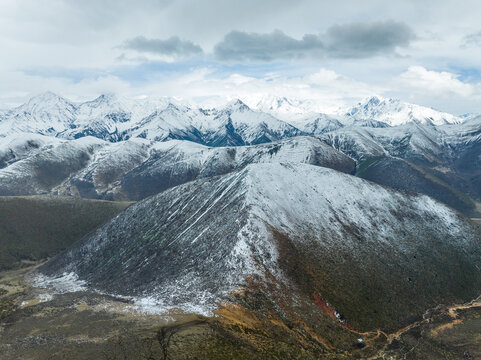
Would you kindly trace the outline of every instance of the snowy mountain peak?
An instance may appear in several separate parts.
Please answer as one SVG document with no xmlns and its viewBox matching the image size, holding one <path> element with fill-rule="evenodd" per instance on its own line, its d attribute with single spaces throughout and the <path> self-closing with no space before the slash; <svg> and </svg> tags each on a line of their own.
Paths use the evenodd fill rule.
<svg viewBox="0 0 481 360">
<path fill-rule="evenodd" d="M 296 107 L 295 106 L 292 101 L 285 97 L 281 97 L 272 95 L 268 95 L 259 100 L 257 104 L 258 107 L 263 109 L 266 110 L 276 111 L 292 107 Z"/>
<path fill-rule="evenodd" d="M 76 108 L 70 101 L 52 92 L 46 92 L 33 97 L 26 103 L 5 113 L 5 115 L 0 126 L 0 134 L 6 135 L 19 132 L 28 132 L 40 134 L 51 134 L 63 131 L 71 126 L 74 120 Z"/>
<path fill-rule="evenodd" d="M 118 98 L 115 94 L 111 93 L 105 93 L 107 94 L 102 94 L 95 99 L 89 102 L 92 104 L 111 103 L 117 100 Z"/>
<path fill-rule="evenodd" d="M 51 108 L 65 108 L 71 110 L 75 109 L 75 106 L 71 102 L 64 98 L 52 92 L 48 91 L 30 98 L 28 102 L 24 104 L 16 109 L 22 109 L 22 111 L 26 111 L 36 109 L 42 109 L 47 111 Z"/>
<path fill-rule="evenodd" d="M 374 96 L 360 102 L 356 105 L 347 109 L 343 115 L 345 117 L 353 123 L 357 122 L 374 121 L 384 123 L 390 126 L 396 126 L 411 122 L 433 125 L 455 124 L 464 121 L 461 118 L 448 113 L 441 112 L 434 109 L 413 104 L 400 101 L 399 99 L 385 98 L 378 96 Z"/>
<path fill-rule="evenodd" d="M 317 112 L 315 108 L 311 108 L 310 106 L 305 106 L 308 102 L 303 102 L 299 100 L 294 99 L 290 99 L 284 96 L 269 95 L 265 95 L 260 98 L 253 99 L 252 98 L 250 102 L 255 109 L 277 115 L 288 114 L 303 114 L 311 112 Z"/>
<path fill-rule="evenodd" d="M 226 110 L 237 111 L 243 112 L 251 110 L 250 107 L 245 104 L 242 100 L 238 99 L 234 99 L 227 103 L 225 107 Z"/>
<path fill-rule="evenodd" d="M 179 104 L 176 104 L 170 101 L 169 101 L 165 107 L 166 108 L 162 109 L 162 112 L 168 111 L 171 112 L 177 112 L 181 111 L 181 108 Z"/>
<path fill-rule="evenodd" d="M 54 101 L 63 101 L 68 102 L 66 99 L 55 93 L 51 91 L 45 91 L 47 92 L 40 93 L 30 98 L 28 102 L 29 103 L 47 102 Z"/>
<path fill-rule="evenodd" d="M 365 105 L 365 107 L 369 106 L 374 106 L 379 105 L 382 101 L 386 101 L 392 102 L 393 99 L 383 99 L 377 96 L 374 96 L 370 98 L 369 99 Z"/>
</svg>

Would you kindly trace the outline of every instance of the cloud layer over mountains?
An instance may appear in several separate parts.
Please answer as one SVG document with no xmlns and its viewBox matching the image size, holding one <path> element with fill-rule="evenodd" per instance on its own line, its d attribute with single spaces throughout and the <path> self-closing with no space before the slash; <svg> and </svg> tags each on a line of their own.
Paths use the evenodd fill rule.
<svg viewBox="0 0 481 360">
<path fill-rule="evenodd" d="M 213 1 L 201 3 L 190 0 L 145 0 L 134 3 L 123 1 L 105 1 L 100 5 L 92 1 L 76 2 L 68 0 L 55 0 L 46 6 L 30 0 L 7 0 L 2 3 L 0 27 L 0 109 L 21 103 L 34 94 L 48 90 L 68 95 L 79 101 L 107 92 L 122 93 L 131 96 L 153 95 L 191 97 L 210 95 L 236 97 L 255 92 L 318 99 L 335 108 L 374 94 L 397 98 L 458 114 L 480 112 L 481 83 L 479 33 L 479 2 L 467 0 L 461 8 L 455 1 L 446 1 L 436 6 L 424 1 L 406 1 L 386 6 L 382 1 L 323 1 L 305 0 L 295 3 L 288 1 Z M 418 81 L 417 76 L 408 76 L 413 69 L 424 69 L 430 81 Z M 337 75 L 314 83 L 307 81 L 321 72 Z"/>
</svg>

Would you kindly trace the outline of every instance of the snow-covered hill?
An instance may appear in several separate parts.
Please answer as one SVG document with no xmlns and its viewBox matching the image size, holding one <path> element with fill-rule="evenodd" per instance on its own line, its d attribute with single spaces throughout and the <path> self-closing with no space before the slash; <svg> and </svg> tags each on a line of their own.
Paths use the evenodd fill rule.
<svg viewBox="0 0 481 360">
<path fill-rule="evenodd" d="M 105 143 L 103 140 L 91 137 L 87 137 L 73 141 L 64 140 L 55 144 L 51 144 L 41 147 L 40 150 L 15 162 L 0 170 L 0 195 L 33 195 L 47 193 L 54 187 L 73 173 L 85 167 L 91 159 L 95 151 L 100 149 Z"/>
<path fill-rule="evenodd" d="M 87 198 L 118 199 L 138 200 L 157 193 L 171 187 L 197 178 L 210 177 L 227 173 L 244 167 L 252 163 L 261 163 L 291 161 L 328 167 L 349 173 L 354 171 L 354 161 L 317 139 L 308 137 L 299 137 L 266 144 L 238 147 L 210 147 L 184 140 L 172 140 L 164 142 L 152 142 L 138 137 L 123 142 L 111 143 L 91 137 L 86 137 L 74 140 L 59 140 L 54 144 L 38 148 L 29 156 L 17 157 L 15 162 L 0 170 L 0 195 L 29 195 L 45 193 L 80 196 Z M 25 142 L 14 143 L 18 148 L 27 147 L 31 140 L 26 137 Z"/>
<path fill-rule="evenodd" d="M 481 288 L 479 228 L 447 207 L 426 196 L 400 193 L 330 169 L 304 164 L 252 164 L 242 170 L 212 179 L 200 179 L 171 189 L 137 203 L 76 245 L 47 263 L 32 282 L 38 286 L 55 287 L 61 285 L 63 291 L 90 288 L 114 294 L 129 296 L 159 312 L 175 307 L 196 313 L 209 314 L 224 302 L 235 303 L 264 315 L 269 305 L 269 319 L 280 317 L 281 321 L 294 317 L 311 324 L 327 308 L 335 309 L 341 319 L 358 328 L 367 330 L 396 328 L 421 316 L 426 309 L 439 303 L 467 300 L 477 296 Z"/>
<path fill-rule="evenodd" d="M 45 150 L 49 147 L 54 146 L 62 142 L 62 140 L 54 137 L 31 133 L 16 133 L 0 139 L 0 169 L 1 169 L 17 161 Z"/>
<path fill-rule="evenodd" d="M 373 181 L 399 189 L 428 194 L 471 216 L 479 216 L 475 204 L 471 198 L 477 201 L 481 200 L 481 135 L 481 117 L 468 120 L 460 124 L 436 126 L 426 125 L 414 122 L 394 127 L 383 128 L 347 127 L 321 135 L 319 138 L 357 161 L 357 175 Z"/>
</svg>

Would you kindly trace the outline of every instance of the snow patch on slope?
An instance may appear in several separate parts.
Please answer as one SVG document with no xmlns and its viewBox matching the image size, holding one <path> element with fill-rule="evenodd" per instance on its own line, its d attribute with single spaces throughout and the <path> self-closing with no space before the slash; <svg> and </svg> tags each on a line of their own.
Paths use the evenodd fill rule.
<svg viewBox="0 0 481 360">
<path fill-rule="evenodd" d="M 78 275 L 73 272 L 66 272 L 58 276 L 47 276 L 40 273 L 36 273 L 29 281 L 32 285 L 38 287 L 38 288 L 49 289 L 56 293 L 74 292 L 87 290 L 87 282 L 79 279 Z"/>
</svg>

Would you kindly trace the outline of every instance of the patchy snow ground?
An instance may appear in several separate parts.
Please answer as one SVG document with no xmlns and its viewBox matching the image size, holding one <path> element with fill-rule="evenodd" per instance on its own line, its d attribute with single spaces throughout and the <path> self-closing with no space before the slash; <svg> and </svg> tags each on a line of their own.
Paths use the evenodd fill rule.
<svg viewBox="0 0 481 360">
<path fill-rule="evenodd" d="M 79 279 L 78 275 L 73 272 L 65 273 L 58 276 L 47 276 L 41 273 L 37 273 L 29 280 L 32 285 L 40 288 L 49 289 L 54 291 L 54 293 L 60 293 L 82 291 L 87 290 L 87 282 Z"/>
</svg>

